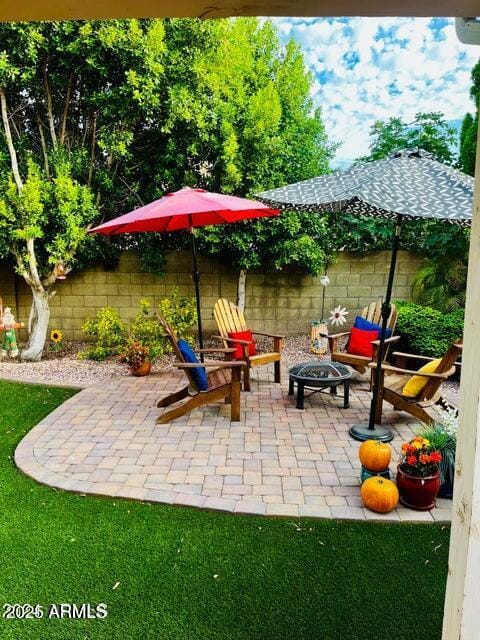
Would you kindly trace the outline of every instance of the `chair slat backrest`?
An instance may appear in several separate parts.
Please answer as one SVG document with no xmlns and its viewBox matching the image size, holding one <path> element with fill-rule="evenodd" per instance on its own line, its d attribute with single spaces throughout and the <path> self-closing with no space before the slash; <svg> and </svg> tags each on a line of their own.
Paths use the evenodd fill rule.
<svg viewBox="0 0 480 640">
<path fill-rule="evenodd" d="M 234 304 L 225 299 L 221 298 L 215 303 L 214 310 L 214 317 L 218 327 L 221 336 L 227 338 L 231 332 L 238 332 L 247 330 L 247 326 L 243 312 Z"/>
<path fill-rule="evenodd" d="M 381 315 L 382 307 L 381 302 L 378 300 L 372 302 L 362 310 L 361 315 L 363 318 L 371 322 L 381 325 L 382 323 L 382 319 Z M 393 335 L 393 333 L 396 325 L 398 314 L 395 304 L 391 304 L 391 311 L 387 323 L 387 327 L 391 329 Z"/>
<path fill-rule="evenodd" d="M 441 361 L 435 371 L 435 373 L 445 373 L 452 369 L 462 352 L 463 343 L 462 338 L 454 342 L 442 358 Z M 419 395 L 421 400 L 431 400 L 439 390 L 444 380 L 440 378 L 436 379 L 434 378 L 429 380 L 427 384 Z"/>
<path fill-rule="evenodd" d="M 174 329 L 170 323 L 162 316 L 158 315 L 158 319 L 166 333 L 166 337 L 167 337 L 171 345 L 176 357 L 179 362 L 184 363 L 186 362 L 178 346 L 178 338 L 176 333 Z M 184 373 L 188 379 L 190 384 L 195 389 L 198 391 L 191 369 L 183 369 Z"/>
</svg>

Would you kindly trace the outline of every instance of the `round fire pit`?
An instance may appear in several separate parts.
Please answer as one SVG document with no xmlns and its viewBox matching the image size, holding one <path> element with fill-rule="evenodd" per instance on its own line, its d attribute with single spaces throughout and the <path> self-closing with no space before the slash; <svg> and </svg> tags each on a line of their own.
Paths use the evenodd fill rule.
<svg viewBox="0 0 480 640">
<path fill-rule="evenodd" d="M 294 395 L 295 382 L 297 386 L 297 398 L 296 405 L 297 409 L 304 409 L 305 389 L 312 391 L 309 395 L 329 389 L 331 395 L 337 396 L 337 388 L 339 384 L 343 384 L 343 408 L 349 408 L 349 382 L 352 375 L 352 370 L 345 365 L 326 361 L 313 361 L 306 363 L 302 363 L 294 366 L 289 369 L 289 395 Z"/>
</svg>

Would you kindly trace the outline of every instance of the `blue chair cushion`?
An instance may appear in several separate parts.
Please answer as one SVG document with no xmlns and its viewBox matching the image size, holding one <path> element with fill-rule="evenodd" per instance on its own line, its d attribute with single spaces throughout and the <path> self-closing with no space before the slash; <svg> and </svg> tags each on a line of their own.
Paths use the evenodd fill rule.
<svg viewBox="0 0 480 640">
<path fill-rule="evenodd" d="M 370 331 L 377 330 L 379 333 L 379 337 L 381 334 L 381 326 L 375 323 L 369 321 L 360 316 L 356 316 L 353 326 L 358 329 Z M 392 334 L 392 330 L 389 328 L 387 328 L 385 334 L 385 338 L 389 338 Z"/>
<path fill-rule="evenodd" d="M 208 380 L 205 367 L 190 368 L 196 386 L 199 391 L 204 391 L 208 390 Z M 188 343 L 182 339 L 178 339 L 177 345 L 186 363 L 200 363 L 196 355 Z"/>
</svg>

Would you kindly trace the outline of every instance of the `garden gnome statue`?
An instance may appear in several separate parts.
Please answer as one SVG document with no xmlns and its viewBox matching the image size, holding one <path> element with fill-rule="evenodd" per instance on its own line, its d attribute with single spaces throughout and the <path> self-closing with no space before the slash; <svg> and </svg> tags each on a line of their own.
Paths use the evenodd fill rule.
<svg viewBox="0 0 480 640">
<path fill-rule="evenodd" d="M 0 353 L 0 357 L 5 357 L 10 353 L 11 358 L 16 358 L 18 355 L 18 349 L 15 329 L 23 326 L 23 323 L 16 323 L 10 307 L 5 307 L 4 311 L 1 318 L 0 330 L 3 330 L 3 338 Z"/>
</svg>

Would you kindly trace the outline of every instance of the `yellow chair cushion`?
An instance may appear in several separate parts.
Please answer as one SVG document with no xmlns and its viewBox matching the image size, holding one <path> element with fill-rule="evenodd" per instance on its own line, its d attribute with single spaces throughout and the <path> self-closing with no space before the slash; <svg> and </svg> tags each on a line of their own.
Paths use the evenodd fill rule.
<svg viewBox="0 0 480 640">
<path fill-rule="evenodd" d="M 402 391 L 402 396 L 413 398 L 416 398 L 426 386 L 429 380 L 428 378 L 421 376 L 414 375 L 405 385 Z M 431 361 L 419 369 L 420 372 L 431 373 L 435 373 L 442 359 L 438 358 Z"/>
</svg>

